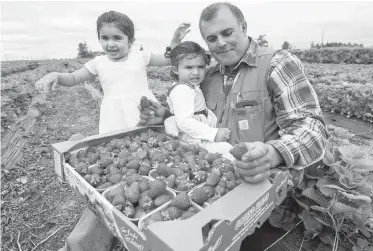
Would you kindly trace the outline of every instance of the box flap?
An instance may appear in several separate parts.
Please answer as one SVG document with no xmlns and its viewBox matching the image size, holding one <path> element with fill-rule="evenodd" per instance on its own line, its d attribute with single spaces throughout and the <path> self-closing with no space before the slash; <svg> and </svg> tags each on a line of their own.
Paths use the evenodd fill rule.
<svg viewBox="0 0 373 251">
<path fill-rule="evenodd" d="M 265 193 L 272 188 L 272 184 L 267 180 L 257 184 L 252 184 L 242 183 L 233 190 L 228 193 L 194 216 L 186 220 L 179 220 L 153 223 L 148 228 L 149 234 L 157 236 L 160 239 L 167 244 L 170 250 L 179 251 L 199 250 L 203 247 L 202 228 L 204 226 L 212 220 L 223 220 L 231 222 L 241 215 L 241 214 L 258 200 Z M 223 242 L 224 234 L 223 234 L 226 230 L 223 228 L 228 228 L 227 224 L 223 224 L 215 231 L 220 231 L 222 232 L 220 241 L 218 239 L 217 242 Z M 188 233 L 187 236 L 180 235 L 181 232 Z M 229 241 L 225 244 L 229 246 Z M 217 232 L 213 234 L 218 236 Z M 215 243 L 214 245 L 223 245 Z"/>
</svg>

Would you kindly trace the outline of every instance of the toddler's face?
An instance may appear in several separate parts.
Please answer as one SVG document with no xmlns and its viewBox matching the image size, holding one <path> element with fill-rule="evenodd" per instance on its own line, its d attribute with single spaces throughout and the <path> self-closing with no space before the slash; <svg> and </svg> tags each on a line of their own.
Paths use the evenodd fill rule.
<svg viewBox="0 0 373 251">
<path fill-rule="evenodd" d="M 193 58 L 189 58 L 187 57 L 180 60 L 178 68 L 173 72 L 178 75 L 179 82 L 186 82 L 193 85 L 199 85 L 203 80 L 205 76 L 205 61 L 202 55 L 198 55 L 197 57 Z"/>
<path fill-rule="evenodd" d="M 130 49 L 128 36 L 119 29 L 114 24 L 108 23 L 110 24 L 104 24 L 99 31 L 99 40 L 102 47 L 104 51 L 111 60 L 116 61 L 123 59 L 128 53 Z"/>
</svg>

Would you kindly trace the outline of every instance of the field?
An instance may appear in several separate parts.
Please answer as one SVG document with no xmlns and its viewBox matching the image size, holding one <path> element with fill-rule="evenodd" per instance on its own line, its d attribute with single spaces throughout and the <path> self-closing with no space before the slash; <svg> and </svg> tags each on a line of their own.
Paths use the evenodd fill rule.
<svg viewBox="0 0 373 251">
<path fill-rule="evenodd" d="M 98 134 L 99 105 L 100 99 L 98 82 L 81 85 L 71 88 L 60 87 L 55 91 L 45 96 L 35 93 L 34 82 L 51 71 L 68 72 L 80 68 L 84 62 L 76 60 L 69 60 L 68 66 L 63 65 L 62 59 L 45 62 L 37 69 L 8 74 L 1 79 L 2 115 L 2 153 L 1 190 L 2 250 L 57 250 L 62 247 L 65 240 L 79 219 L 86 205 L 78 202 L 67 184 L 59 183 L 54 172 L 52 151 L 50 145 L 54 143 L 68 140 L 74 134 L 80 133 L 86 136 Z M 373 67 L 369 65 L 342 65 L 320 64 L 306 64 L 307 75 L 320 97 L 320 102 L 326 110 L 330 110 L 352 116 L 351 111 L 362 110 L 361 118 L 371 123 L 373 104 L 373 90 L 368 83 L 373 84 Z M 150 88 L 160 100 L 164 102 L 164 95 L 171 84 L 167 68 L 156 69 L 152 68 L 148 70 Z M 317 238 L 303 243 L 304 230 L 298 230 L 287 236 L 283 241 L 292 242 L 295 250 L 332 250 L 331 245 L 326 245 Z M 346 104 L 348 110 L 342 111 L 338 100 L 328 102 L 328 97 L 322 96 L 325 91 L 332 91 L 341 86 L 348 89 L 344 97 L 351 98 Z M 369 139 L 363 137 L 351 135 L 344 132 L 344 138 L 367 149 L 372 149 L 373 145 Z M 352 250 L 351 242 L 356 243 L 356 239 L 341 236 L 339 250 Z M 23 62 L 2 62 L 2 67 L 19 67 Z M 366 88 L 361 97 L 357 95 L 354 86 Z M 365 100 L 365 104 L 357 103 L 354 99 Z M 115 250 L 120 250 L 122 245 L 118 244 Z M 286 250 L 275 247 L 269 250 Z M 356 250 L 369 250 L 361 248 Z"/>
</svg>

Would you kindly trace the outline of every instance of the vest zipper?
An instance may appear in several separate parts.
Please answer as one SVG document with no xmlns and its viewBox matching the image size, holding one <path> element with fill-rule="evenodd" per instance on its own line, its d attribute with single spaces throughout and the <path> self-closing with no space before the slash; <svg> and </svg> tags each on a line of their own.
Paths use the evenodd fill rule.
<svg viewBox="0 0 373 251">
<path fill-rule="evenodd" d="M 226 108 L 227 96 L 225 93 L 226 83 L 228 76 L 226 75 L 224 75 L 223 80 L 223 91 L 225 96 L 225 100 L 224 105 L 222 116 L 221 116 L 219 124 L 220 122 L 221 124 L 225 113 Z"/>
</svg>

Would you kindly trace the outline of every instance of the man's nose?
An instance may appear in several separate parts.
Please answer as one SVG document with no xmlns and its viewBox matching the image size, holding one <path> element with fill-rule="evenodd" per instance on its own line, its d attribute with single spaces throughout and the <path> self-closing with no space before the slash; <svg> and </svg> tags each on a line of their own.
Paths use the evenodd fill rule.
<svg viewBox="0 0 373 251">
<path fill-rule="evenodd" d="M 226 45 L 226 41 L 225 40 L 222 36 L 218 36 L 217 41 L 219 47 L 224 47 Z"/>
</svg>

